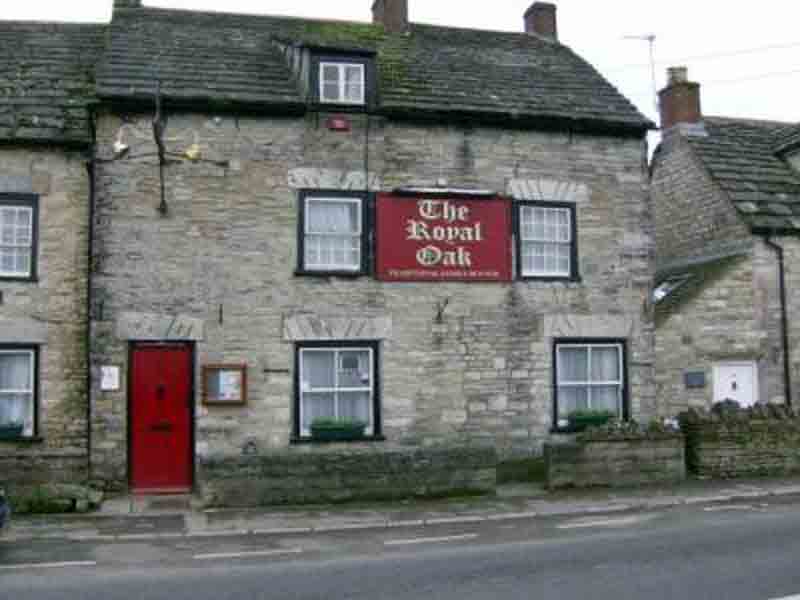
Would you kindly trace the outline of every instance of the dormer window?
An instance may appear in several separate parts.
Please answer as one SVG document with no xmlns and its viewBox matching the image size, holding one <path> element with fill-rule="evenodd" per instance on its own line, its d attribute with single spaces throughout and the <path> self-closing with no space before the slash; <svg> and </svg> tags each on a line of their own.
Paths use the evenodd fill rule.
<svg viewBox="0 0 800 600">
<path fill-rule="evenodd" d="M 376 100 L 376 72 L 374 54 L 330 49 L 317 49 L 311 56 L 309 86 L 311 103 L 319 110 L 330 110 L 348 112 L 363 112 L 373 106 Z"/>
<path fill-rule="evenodd" d="M 319 69 L 319 91 L 321 103 L 360 105 L 365 105 L 366 77 L 365 65 L 361 63 L 329 62 L 320 62 Z"/>
</svg>

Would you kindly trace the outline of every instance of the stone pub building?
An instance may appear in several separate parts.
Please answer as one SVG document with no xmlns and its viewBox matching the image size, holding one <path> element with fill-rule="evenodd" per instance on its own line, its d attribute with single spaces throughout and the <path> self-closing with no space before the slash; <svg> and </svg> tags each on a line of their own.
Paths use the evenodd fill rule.
<svg viewBox="0 0 800 600">
<path fill-rule="evenodd" d="M 250 493 L 262 501 L 303 501 L 327 496 L 311 475 L 340 491 L 350 484 L 336 466 L 381 485 L 423 488 L 411 475 L 420 463 L 442 466 L 438 487 L 470 487 L 457 467 L 487 465 L 486 449 L 502 458 L 536 455 L 574 409 L 608 409 L 626 418 L 647 418 L 655 413 L 651 290 L 653 241 L 646 191 L 646 119 L 587 63 L 557 39 L 556 6 L 537 2 L 524 14 L 525 32 L 507 33 L 409 23 L 407 0 L 376 0 L 372 24 L 158 9 L 133 0 L 116 0 L 112 22 L 107 26 L 0 25 L 2 35 L 47 36 L 61 45 L 51 51 L 74 82 L 62 125 L 41 126 L 55 109 L 43 94 L 39 115 L 21 113 L 22 102 L 0 105 L 0 117 L 27 118 L 43 139 L 28 139 L 22 128 L 0 128 L 1 231 L 0 420 L 23 413 L 25 431 L 12 441 L 0 441 L 0 462 L 10 452 L 20 466 L 42 452 L 75 454 L 75 472 L 110 489 L 148 491 L 202 490 L 209 502 L 235 503 Z M 365 440 L 338 444 L 317 444 L 310 425 L 322 416 L 365 421 Z M 19 87 L 42 87 L 42 69 L 18 69 Z M 47 47 L 30 42 L 16 62 L 35 65 Z M 57 145 L 58 127 L 68 124 L 79 132 L 77 143 Z M 37 277 L 31 271 L 25 252 L 38 254 Z"/>
</svg>

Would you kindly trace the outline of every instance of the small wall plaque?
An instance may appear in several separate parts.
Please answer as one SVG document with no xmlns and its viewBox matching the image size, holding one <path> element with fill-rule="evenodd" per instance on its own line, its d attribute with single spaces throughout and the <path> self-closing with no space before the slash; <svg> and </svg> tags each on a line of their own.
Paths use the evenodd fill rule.
<svg viewBox="0 0 800 600">
<path fill-rule="evenodd" d="M 101 391 L 119 391 L 120 387 L 120 368 L 116 366 L 101 366 L 100 371 L 100 387 Z"/>
<path fill-rule="evenodd" d="M 246 403 L 247 391 L 247 365 L 204 365 L 203 370 L 203 403 L 207 405 L 242 405 Z"/>
<path fill-rule="evenodd" d="M 706 375 L 704 371 L 689 371 L 684 373 L 685 385 L 687 389 L 691 389 L 704 388 L 706 385 Z"/>
</svg>

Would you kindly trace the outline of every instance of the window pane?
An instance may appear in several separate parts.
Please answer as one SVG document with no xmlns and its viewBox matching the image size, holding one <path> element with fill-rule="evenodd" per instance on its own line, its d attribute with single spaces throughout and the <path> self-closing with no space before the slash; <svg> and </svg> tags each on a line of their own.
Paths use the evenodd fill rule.
<svg viewBox="0 0 800 600">
<path fill-rule="evenodd" d="M 339 69 L 338 65 L 331 65 L 327 64 L 322 66 L 322 79 L 324 83 L 335 83 L 338 87 L 339 77 Z"/>
<path fill-rule="evenodd" d="M 333 393 L 303 393 L 301 397 L 303 419 L 301 423 L 303 432 L 308 432 L 313 420 L 317 418 L 331 418 L 335 417 L 335 402 Z"/>
<path fill-rule="evenodd" d="M 593 386 L 591 390 L 591 408 L 594 410 L 603 410 L 612 412 L 619 416 L 621 401 L 620 386 Z"/>
<path fill-rule="evenodd" d="M 559 410 L 558 419 L 562 419 L 566 418 L 572 413 L 578 410 L 584 410 L 588 409 L 588 392 L 586 387 L 581 387 L 565 386 L 558 389 L 558 408 Z"/>
<path fill-rule="evenodd" d="M 620 381 L 619 364 L 619 352 L 617 348 L 613 347 L 609 348 L 599 347 L 592 347 L 592 381 Z"/>
<path fill-rule="evenodd" d="M 306 216 L 307 226 L 307 232 L 312 233 L 358 233 L 360 229 L 360 220 L 359 215 L 360 203 L 354 202 L 342 202 L 313 200 L 308 200 Z"/>
<path fill-rule="evenodd" d="M 371 383 L 370 371 L 369 352 L 365 350 L 360 350 L 356 351 L 341 351 L 339 355 L 339 373 L 338 388 L 358 388 L 369 387 Z"/>
<path fill-rule="evenodd" d="M 579 348 L 561 347 L 558 351 L 559 360 L 558 365 L 558 378 L 559 382 L 588 382 L 588 352 L 586 348 Z"/>
<path fill-rule="evenodd" d="M 9 392 L 32 391 L 33 385 L 31 368 L 32 355 L 26 352 L 24 353 L 4 353 L 0 354 L 0 392 L 4 391 Z"/>
<path fill-rule="evenodd" d="M 339 418 L 348 418 L 358 420 L 370 424 L 370 408 L 371 394 L 368 392 L 343 392 L 338 395 Z"/>
<path fill-rule="evenodd" d="M 13 245 L 15 242 L 15 228 L 11 225 L 4 225 L 0 230 L 0 244 L 9 245 Z"/>
<path fill-rule="evenodd" d="M 301 373 L 302 372 L 304 392 L 307 385 L 309 390 L 324 388 L 329 390 L 335 386 L 334 369 L 334 360 L 335 356 L 333 351 L 301 351 L 302 362 Z"/>
<path fill-rule="evenodd" d="M 335 101 L 339 100 L 339 86 L 338 82 L 336 83 L 323 83 L 323 95 L 322 100 Z"/>
<path fill-rule="evenodd" d="M 16 394 L 0 393 L 0 425 L 23 424 L 23 435 L 29 436 L 33 435 L 34 417 L 34 402 L 32 393 L 24 394 Z"/>
<path fill-rule="evenodd" d="M 17 210 L 17 225 L 19 228 L 27 230 L 31 227 L 31 218 L 32 210 L 23 208 Z"/>
<path fill-rule="evenodd" d="M 359 65 L 345 66 L 345 99 L 351 102 L 363 102 L 363 67 Z"/>
<path fill-rule="evenodd" d="M 14 273 L 16 264 L 15 255 L 14 251 L 8 249 L 4 249 L 0 248 L 0 271 L 7 273 Z"/>
<path fill-rule="evenodd" d="M 26 250 L 19 250 L 16 254 L 16 265 L 15 272 L 23 274 L 28 274 L 30 271 L 30 251 Z"/>
</svg>

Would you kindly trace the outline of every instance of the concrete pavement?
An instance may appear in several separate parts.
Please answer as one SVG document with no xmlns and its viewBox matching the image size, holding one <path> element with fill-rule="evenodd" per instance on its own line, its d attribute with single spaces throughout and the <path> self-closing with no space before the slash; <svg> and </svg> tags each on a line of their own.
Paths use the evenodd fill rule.
<svg viewBox="0 0 800 600">
<path fill-rule="evenodd" d="M 606 514 L 681 506 L 755 500 L 773 497 L 800 496 L 800 479 L 761 479 L 730 482 L 711 482 L 691 481 L 677 486 L 641 488 L 624 490 L 595 490 L 548 493 L 538 485 L 526 484 L 500 486 L 497 497 L 433 501 L 408 501 L 367 505 L 320 506 L 295 509 L 282 508 L 203 510 L 193 507 L 189 497 L 118 498 L 107 501 L 101 512 L 89 515 L 14 516 L 11 527 L 0 538 L 0 545 L 26 540 L 55 539 L 82 541 L 114 541 L 204 537 L 236 535 L 301 534 L 369 529 L 384 529 L 530 519 L 591 514 Z"/>
</svg>

